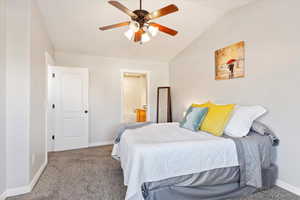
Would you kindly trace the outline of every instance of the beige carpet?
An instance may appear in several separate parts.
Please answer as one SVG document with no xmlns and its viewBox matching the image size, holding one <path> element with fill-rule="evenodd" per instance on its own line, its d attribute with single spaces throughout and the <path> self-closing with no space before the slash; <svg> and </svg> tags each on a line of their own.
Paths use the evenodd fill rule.
<svg viewBox="0 0 300 200">
<path fill-rule="evenodd" d="M 55 153 L 49 153 L 49 163 L 40 180 L 34 189 L 32 193 L 16 197 L 10 198 L 7 200 L 124 200 L 126 189 L 123 185 L 123 180 L 122 171 L 118 162 L 112 159 L 110 155 L 112 146 L 107 146 L 103 147 L 93 148 Z M 241 200 L 300 200 L 300 198 L 280 188 L 276 187 L 274 189 L 256 194 Z"/>
</svg>

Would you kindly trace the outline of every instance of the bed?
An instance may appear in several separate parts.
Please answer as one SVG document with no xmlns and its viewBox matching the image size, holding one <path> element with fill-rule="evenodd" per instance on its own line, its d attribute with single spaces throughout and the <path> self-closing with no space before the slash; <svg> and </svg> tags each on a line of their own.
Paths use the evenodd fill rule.
<svg viewBox="0 0 300 200">
<path fill-rule="evenodd" d="M 167 123 L 165 124 L 149 124 L 131 129 L 125 129 L 118 141 L 114 146 L 112 156 L 120 161 L 124 176 L 124 183 L 127 187 L 126 200 L 180 200 L 184 199 L 187 200 L 212 200 L 225 199 L 246 196 L 262 189 L 268 189 L 274 185 L 277 175 L 277 169 L 274 164 L 275 150 L 269 137 L 260 135 L 252 132 L 246 137 L 242 138 L 218 137 L 212 135 L 204 132 L 194 132 L 186 129 L 180 128 L 178 123 Z"/>
</svg>

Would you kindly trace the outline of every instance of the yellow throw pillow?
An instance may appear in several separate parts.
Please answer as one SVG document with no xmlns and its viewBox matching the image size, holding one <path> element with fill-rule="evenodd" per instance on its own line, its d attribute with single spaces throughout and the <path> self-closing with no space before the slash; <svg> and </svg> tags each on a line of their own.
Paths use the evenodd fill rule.
<svg viewBox="0 0 300 200">
<path fill-rule="evenodd" d="M 233 110 L 235 106 L 235 104 L 221 105 L 216 105 L 210 102 L 208 102 L 200 105 L 196 104 L 192 104 L 193 107 L 209 107 L 208 112 L 200 128 L 199 129 L 206 132 L 210 133 L 216 136 L 222 136 L 225 128 L 231 116 Z"/>
</svg>

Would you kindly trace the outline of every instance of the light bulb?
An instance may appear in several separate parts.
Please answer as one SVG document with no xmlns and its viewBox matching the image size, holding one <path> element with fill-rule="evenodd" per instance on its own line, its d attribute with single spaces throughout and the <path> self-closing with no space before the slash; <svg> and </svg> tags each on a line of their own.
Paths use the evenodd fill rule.
<svg viewBox="0 0 300 200">
<path fill-rule="evenodd" d="M 123 34 L 130 40 L 134 39 L 133 38 L 134 32 L 132 29 L 130 29 Z"/>
<path fill-rule="evenodd" d="M 159 28 L 158 27 L 150 26 L 149 26 L 148 30 L 152 37 L 154 37 L 158 34 Z"/>
<path fill-rule="evenodd" d="M 150 41 L 150 38 L 149 34 L 145 32 L 145 33 L 142 34 L 142 38 L 141 41 L 142 43 L 146 43 L 146 42 Z"/>
<path fill-rule="evenodd" d="M 131 21 L 129 25 L 129 27 L 133 32 L 137 32 L 140 28 L 140 27 L 139 23 L 135 21 Z"/>
</svg>

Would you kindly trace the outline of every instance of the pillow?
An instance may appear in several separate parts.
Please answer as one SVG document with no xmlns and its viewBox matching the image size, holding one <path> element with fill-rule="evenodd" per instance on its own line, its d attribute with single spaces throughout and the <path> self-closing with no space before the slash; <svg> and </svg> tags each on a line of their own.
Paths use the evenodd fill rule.
<svg viewBox="0 0 300 200">
<path fill-rule="evenodd" d="M 256 121 L 254 121 L 251 128 L 251 131 L 255 131 L 253 132 L 260 134 L 264 136 L 269 136 L 269 138 L 270 138 L 272 142 L 272 146 L 278 146 L 280 144 L 280 140 L 273 132 L 268 126 L 260 122 Z"/>
<path fill-rule="evenodd" d="M 251 130 L 262 135 L 266 135 L 270 133 L 270 129 L 264 124 L 260 122 L 256 121 L 254 121 L 251 127 Z"/>
<path fill-rule="evenodd" d="M 193 107 L 191 106 L 187 111 L 187 112 L 184 118 L 180 123 L 180 127 L 188 129 L 194 131 L 198 131 L 199 126 L 202 124 L 203 120 L 205 117 L 208 111 L 208 108 L 206 107 L 201 108 L 199 107 Z"/>
<path fill-rule="evenodd" d="M 254 120 L 255 120 L 261 116 L 266 112 L 266 109 L 261 106 L 236 106 L 238 107 L 234 110 L 233 115 L 225 129 L 225 134 L 232 137 L 242 137 L 247 136 L 249 132 Z"/>
<path fill-rule="evenodd" d="M 222 136 L 225 128 L 231 116 L 231 114 L 235 106 L 234 104 L 222 105 L 216 105 L 210 102 L 200 105 L 194 104 L 191 106 L 196 107 L 208 107 L 208 112 L 201 126 L 199 127 L 201 131 L 204 131 L 212 134 L 216 136 Z"/>
</svg>

